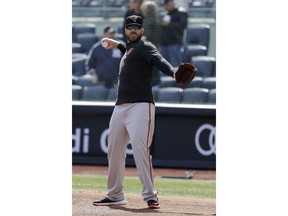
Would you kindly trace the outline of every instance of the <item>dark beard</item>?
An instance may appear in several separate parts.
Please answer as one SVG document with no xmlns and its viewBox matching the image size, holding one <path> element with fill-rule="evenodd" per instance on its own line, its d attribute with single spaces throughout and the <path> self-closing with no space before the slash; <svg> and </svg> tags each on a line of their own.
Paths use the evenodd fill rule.
<svg viewBox="0 0 288 216">
<path fill-rule="evenodd" d="M 141 33 L 140 35 L 134 34 L 133 33 L 131 38 L 131 34 L 129 35 L 126 34 L 126 37 L 129 42 L 134 42 L 139 41 L 142 37 L 143 34 Z"/>
</svg>

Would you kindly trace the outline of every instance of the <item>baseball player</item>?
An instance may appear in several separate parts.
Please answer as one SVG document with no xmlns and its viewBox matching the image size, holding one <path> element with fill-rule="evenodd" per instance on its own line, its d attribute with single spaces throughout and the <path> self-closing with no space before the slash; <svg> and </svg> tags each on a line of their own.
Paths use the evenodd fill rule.
<svg viewBox="0 0 288 216">
<path fill-rule="evenodd" d="M 125 168 L 126 148 L 129 141 L 132 146 L 134 159 L 143 189 L 142 195 L 149 208 L 160 208 L 156 191 L 154 191 L 153 175 L 152 158 L 149 152 L 149 148 L 151 144 L 154 131 L 154 123 L 155 109 L 152 91 L 152 77 L 153 65 L 162 72 L 174 78 L 175 69 L 169 62 L 162 57 L 155 46 L 150 42 L 141 40 L 144 30 L 141 16 L 133 15 L 126 18 L 125 25 L 125 34 L 127 38 L 127 42 L 126 46 L 115 40 L 108 38 L 102 40 L 103 46 L 107 49 L 113 49 L 118 48 L 124 54 L 120 62 L 117 100 L 109 124 L 108 147 L 108 161 L 109 165 L 108 172 L 108 180 L 107 185 L 108 189 L 107 196 L 103 200 L 92 202 L 96 206 L 125 205 L 127 201 L 124 195 L 123 188 L 123 184 Z"/>
</svg>

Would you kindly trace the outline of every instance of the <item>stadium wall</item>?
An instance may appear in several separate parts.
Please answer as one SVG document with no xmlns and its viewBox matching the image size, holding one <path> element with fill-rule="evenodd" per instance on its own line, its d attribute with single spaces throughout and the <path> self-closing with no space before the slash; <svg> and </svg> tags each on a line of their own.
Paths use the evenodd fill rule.
<svg viewBox="0 0 288 216">
<path fill-rule="evenodd" d="M 155 127 L 155 131 L 152 144 L 150 150 L 153 160 L 154 167 L 177 168 L 210 169 L 216 169 L 216 105 L 166 104 L 156 103 Z M 107 138 L 109 121 L 113 110 L 114 102 L 97 102 L 73 101 L 72 108 L 72 164 L 99 165 L 107 165 Z M 131 146 L 129 143 L 126 151 L 127 156 L 126 161 L 126 166 L 135 166 Z"/>
</svg>

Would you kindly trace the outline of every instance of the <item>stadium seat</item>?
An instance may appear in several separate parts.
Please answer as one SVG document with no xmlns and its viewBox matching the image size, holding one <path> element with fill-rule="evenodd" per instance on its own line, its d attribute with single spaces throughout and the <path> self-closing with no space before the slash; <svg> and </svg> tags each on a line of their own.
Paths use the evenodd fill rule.
<svg viewBox="0 0 288 216">
<path fill-rule="evenodd" d="M 72 85 L 76 85 L 76 80 L 77 82 L 78 78 L 77 76 L 73 76 L 72 74 Z"/>
<path fill-rule="evenodd" d="M 80 33 L 91 33 L 96 34 L 96 25 L 93 23 L 76 23 L 78 24 L 73 24 L 72 27 L 72 42 L 77 42 L 77 35 Z"/>
<path fill-rule="evenodd" d="M 215 69 L 213 74 L 212 72 L 212 77 L 216 77 L 216 62 L 215 65 Z"/>
<path fill-rule="evenodd" d="M 83 86 L 76 85 L 72 85 L 72 100 L 79 100 L 81 99 L 82 87 Z"/>
<path fill-rule="evenodd" d="M 124 31 L 123 24 L 118 24 L 120 25 L 116 26 L 116 30 L 115 39 L 118 40 L 123 41 L 124 39 Z"/>
<path fill-rule="evenodd" d="M 216 89 L 210 89 L 209 92 L 208 97 L 207 104 L 215 104 L 216 106 Z"/>
<path fill-rule="evenodd" d="M 99 38 L 98 37 L 95 33 L 80 33 L 78 34 L 77 35 L 77 43 L 81 44 L 81 53 L 89 54 L 88 53 L 89 51 L 96 42 L 98 42 Z"/>
<path fill-rule="evenodd" d="M 184 49 L 182 55 L 182 62 L 191 62 L 191 57 L 196 56 L 206 56 L 207 54 L 207 47 L 202 45 L 188 45 L 184 46 Z"/>
<path fill-rule="evenodd" d="M 203 88 L 212 89 L 216 89 L 216 77 L 204 77 L 202 82 L 202 86 Z"/>
<path fill-rule="evenodd" d="M 92 78 L 90 74 L 85 74 L 81 76 L 80 75 L 76 81 L 75 79 L 75 84 L 81 86 L 92 86 L 96 85 L 92 82 Z"/>
<path fill-rule="evenodd" d="M 177 87 L 166 87 L 162 88 L 159 88 L 157 92 L 157 97 L 156 102 L 163 102 L 176 103 L 180 103 L 180 102 L 182 98 L 182 89 Z"/>
<path fill-rule="evenodd" d="M 108 92 L 108 89 L 103 85 L 95 85 L 93 86 L 84 86 L 82 92 L 82 100 L 95 101 L 106 101 Z"/>
<path fill-rule="evenodd" d="M 216 14 L 215 10 L 212 9 L 215 9 L 216 0 L 190 0 L 188 4 L 188 8 L 190 8 L 189 12 L 188 12 L 190 16 L 197 17 L 211 17 L 215 18 Z"/>
<path fill-rule="evenodd" d="M 116 29 L 117 33 L 118 33 L 123 35 L 124 33 L 124 28 L 122 24 L 117 26 L 117 31 Z"/>
<path fill-rule="evenodd" d="M 195 87 L 193 88 L 187 88 L 183 90 L 183 97 L 181 102 L 184 103 L 199 104 L 203 104 L 207 103 L 208 98 L 209 90 L 204 88 Z"/>
<path fill-rule="evenodd" d="M 158 90 L 159 90 L 159 86 L 153 86 L 152 88 L 152 92 L 154 100 L 155 102 L 157 100 Z"/>
<path fill-rule="evenodd" d="M 85 59 L 85 61 L 88 57 L 88 55 L 83 53 L 72 53 L 72 60 L 83 59 Z"/>
<path fill-rule="evenodd" d="M 191 58 L 191 63 L 196 66 L 197 70 L 197 76 L 204 77 L 210 77 L 214 75 L 212 74 L 216 74 L 216 58 L 211 56 L 195 56 Z"/>
<path fill-rule="evenodd" d="M 81 44 L 79 43 L 72 43 L 72 53 L 81 53 Z"/>
<path fill-rule="evenodd" d="M 72 0 L 72 7 L 81 6 L 82 6 L 82 0 Z"/>
<path fill-rule="evenodd" d="M 206 47 L 208 52 L 209 48 L 210 32 L 210 25 L 206 24 L 194 24 L 196 25 L 189 26 L 186 31 L 185 38 L 185 45 L 201 45 Z"/>
<path fill-rule="evenodd" d="M 115 87 L 111 88 L 108 90 L 108 92 L 106 100 L 109 101 L 116 101 L 117 95 L 117 88 Z"/>
<path fill-rule="evenodd" d="M 173 78 L 170 76 L 161 76 L 160 78 L 161 82 L 158 85 L 159 88 L 170 87 L 178 87 L 178 85 L 174 78 Z"/>
<path fill-rule="evenodd" d="M 193 77 L 195 78 L 189 83 L 191 84 L 188 84 L 185 88 L 200 87 L 202 87 L 202 83 L 203 79 L 202 77 L 195 76 L 197 77 Z"/>
<path fill-rule="evenodd" d="M 86 74 L 85 68 L 85 64 L 86 60 L 88 57 L 88 55 L 87 54 L 77 53 L 72 53 L 72 75 L 73 75 L 78 77 L 83 75 Z"/>
</svg>

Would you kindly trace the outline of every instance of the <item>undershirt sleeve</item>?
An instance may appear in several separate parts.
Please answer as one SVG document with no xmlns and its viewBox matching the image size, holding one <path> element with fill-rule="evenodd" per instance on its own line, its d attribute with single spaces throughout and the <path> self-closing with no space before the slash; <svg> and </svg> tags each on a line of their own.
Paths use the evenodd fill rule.
<svg viewBox="0 0 288 216">
<path fill-rule="evenodd" d="M 121 53 L 124 55 L 126 51 L 126 47 L 121 43 L 120 42 L 117 48 L 121 51 Z"/>
</svg>

